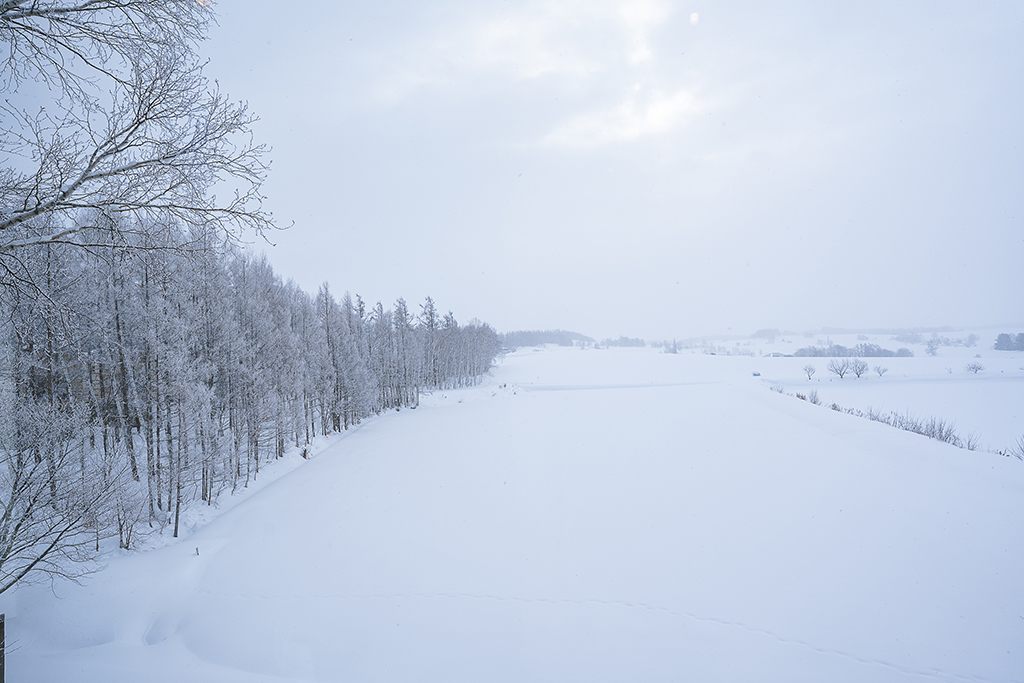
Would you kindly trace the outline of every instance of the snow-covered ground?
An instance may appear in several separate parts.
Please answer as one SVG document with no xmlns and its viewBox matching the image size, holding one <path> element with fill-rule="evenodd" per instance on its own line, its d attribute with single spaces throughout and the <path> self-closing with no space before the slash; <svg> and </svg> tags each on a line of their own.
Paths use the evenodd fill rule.
<svg viewBox="0 0 1024 683">
<path fill-rule="evenodd" d="M 970 452 L 767 390 L 774 383 L 792 393 L 812 385 L 824 399 L 853 407 L 884 407 L 950 419 L 997 447 L 1020 435 L 1024 354 L 999 356 L 980 347 L 952 355 L 881 360 L 889 373 L 829 382 L 824 359 L 660 353 L 651 349 L 525 349 L 509 355 L 482 387 L 427 395 L 419 408 L 372 419 L 192 533 L 186 540 L 144 552 L 109 556 L 104 570 L 76 585 L 31 586 L 5 597 L 11 681 L 801 681 L 1024 681 L 1024 462 L 988 453 Z M 979 352 L 987 370 L 967 376 L 961 366 Z M 811 383 L 799 370 L 808 361 L 819 367 Z"/>
</svg>

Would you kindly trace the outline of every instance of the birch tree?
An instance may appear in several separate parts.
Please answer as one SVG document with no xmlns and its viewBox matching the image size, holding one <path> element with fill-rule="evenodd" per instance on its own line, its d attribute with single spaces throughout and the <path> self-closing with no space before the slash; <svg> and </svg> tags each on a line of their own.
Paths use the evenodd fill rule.
<svg viewBox="0 0 1024 683">
<path fill-rule="evenodd" d="M 215 227 L 227 238 L 246 228 L 261 232 L 271 227 L 270 216 L 263 210 L 260 190 L 266 169 L 262 147 L 251 142 L 248 134 L 253 118 L 244 104 L 233 103 L 209 82 L 194 51 L 213 16 L 205 3 L 188 0 L 90 0 L 83 2 L 52 0 L 8 0 L 0 3 L 0 39 L 7 55 L 0 63 L 0 87 L 5 98 L 0 108 L 0 151 L 7 165 L 0 169 L 0 265 L 8 266 L 26 247 L 47 242 L 91 246 L 83 233 L 93 226 L 78 219 L 84 208 L 100 209 L 99 215 L 119 216 L 118 245 L 131 248 L 133 234 L 157 224 L 154 218 L 175 217 L 181 225 L 198 224 Z M 229 183 L 235 191 L 224 201 L 215 201 L 208 192 L 217 181 Z"/>
</svg>

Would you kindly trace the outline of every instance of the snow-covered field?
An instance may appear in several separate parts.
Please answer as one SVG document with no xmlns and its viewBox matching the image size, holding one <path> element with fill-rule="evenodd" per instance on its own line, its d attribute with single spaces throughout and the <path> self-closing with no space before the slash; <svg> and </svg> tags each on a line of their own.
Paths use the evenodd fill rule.
<svg viewBox="0 0 1024 683">
<path fill-rule="evenodd" d="M 10 681 L 908 681 L 1024 681 L 1024 462 L 990 453 L 967 451 L 768 390 L 774 384 L 791 393 L 810 388 L 845 407 L 892 409 L 956 421 L 959 430 L 979 433 L 983 446 L 1007 447 L 1024 432 L 1024 354 L 991 352 L 990 343 L 974 348 L 942 348 L 937 357 L 866 359 L 889 366 L 888 374 L 829 381 L 824 359 L 660 353 L 651 349 L 526 349 L 510 354 L 480 388 L 430 394 L 419 407 L 371 420 L 248 496 L 179 543 L 106 559 L 106 568 L 82 583 L 26 587 L 2 600 L 8 619 Z M 962 369 L 978 352 L 986 369 L 977 376 Z M 755 349 L 789 353 L 781 340 Z M 809 362 L 818 367 L 811 382 L 799 369 Z"/>
<path fill-rule="evenodd" d="M 859 379 L 850 374 L 841 380 L 827 371 L 828 358 L 765 358 L 756 363 L 765 379 L 791 393 L 816 390 L 822 402 L 862 410 L 894 411 L 922 418 L 934 417 L 954 423 L 961 436 L 977 435 L 980 448 L 996 451 L 1010 449 L 1024 434 L 1024 351 L 997 351 L 992 349 L 993 334 L 984 334 L 981 341 L 974 347 L 939 347 L 935 356 L 928 356 L 925 344 L 907 344 L 892 340 L 884 335 L 871 335 L 867 342 L 891 349 L 907 347 L 915 354 L 913 358 L 864 358 L 870 369 Z M 813 340 L 787 337 L 787 343 L 761 344 L 757 351 L 790 353 L 797 348 L 809 345 Z M 833 338 L 834 342 L 851 348 L 861 342 L 853 335 Z M 817 369 L 809 382 L 801 368 L 809 363 Z M 979 363 L 983 369 L 976 373 L 969 371 L 966 365 Z M 873 369 L 876 365 L 888 369 L 881 377 Z"/>
</svg>

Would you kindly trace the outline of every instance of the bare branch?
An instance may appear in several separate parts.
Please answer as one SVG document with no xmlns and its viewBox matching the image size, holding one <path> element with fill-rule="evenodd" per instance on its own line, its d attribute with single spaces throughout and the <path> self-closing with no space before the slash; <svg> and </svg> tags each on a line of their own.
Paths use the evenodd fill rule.
<svg viewBox="0 0 1024 683">
<path fill-rule="evenodd" d="M 69 224 L 82 209 L 95 208 L 111 214 L 153 215 L 157 213 L 169 214 L 186 224 L 204 224 L 232 234 L 248 229 L 259 235 L 273 227 L 270 216 L 263 211 L 260 187 L 268 168 L 262 159 L 266 149 L 252 142 L 247 132 L 254 119 L 244 104 L 232 103 L 215 90 L 211 91 L 199 65 L 175 57 L 157 62 L 134 76 L 132 88 L 120 88 L 100 130 L 91 118 L 66 110 L 60 118 L 20 115 L 22 132 L 9 136 L 0 147 L 36 160 L 35 172 L 19 174 L 9 170 L 0 187 L 0 233 L 43 215 L 55 226 L 50 234 L 33 237 L 12 235 L 0 243 L 0 253 L 66 238 L 76 231 Z M 208 192 L 216 182 L 230 181 L 240 189 L 226 204 L 214 204 Z"/>
</svg>

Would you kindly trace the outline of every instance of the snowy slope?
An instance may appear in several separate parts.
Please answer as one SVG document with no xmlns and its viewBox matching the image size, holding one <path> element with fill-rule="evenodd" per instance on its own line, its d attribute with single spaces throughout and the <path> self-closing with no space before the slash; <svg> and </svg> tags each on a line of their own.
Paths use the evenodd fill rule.
<svg viewBox="0 0 1024 683">
<path fill-rule="evenodd" d="M 769 391 L 749 370 L 754 358 L 658 354 L 650 349 L 526 349 L 509 356 L 483 387 L 428 395 L 420 408 L 376 418 L 174 546 L 109 559 L 107 568 L 83 584 L 21 588 L 7 607 L 11 680 L 26 681 L 672 681 L 791 681 L 1024 680 L 1024 463 L 986 453 L 972 453 Z"/>
</svg>

